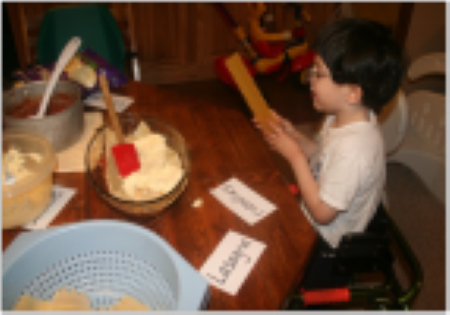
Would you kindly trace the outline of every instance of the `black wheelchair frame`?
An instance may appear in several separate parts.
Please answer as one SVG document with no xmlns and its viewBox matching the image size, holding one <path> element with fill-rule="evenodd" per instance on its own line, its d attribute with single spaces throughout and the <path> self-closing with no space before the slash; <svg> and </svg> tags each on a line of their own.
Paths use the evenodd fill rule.
<svg viewBox="0 0 450 315">
<path fill-rule="evenodd" d="M 319 304 L 327 310 L 334 306 L 340 308 L 344 302 L 347 307 L 356 302 L 365 302 L 368 309 L 408 310 L 421 289 L 423 280 L 423 270 L 415 254 L 390 215 L 381 204 L 365 232 L 346 234 L 337 248 L 328 250 L 324 254 L 333 258 L 333 272 L 340 275 L 345 275 L 349 280 L 349 286 L 342 288 L 335 288 L 306 291 L 300 288 L 290 295 L 282 307 L 287 310 L 304 309 L 310 307 L 317 309 Z M 407 264 L 401 268 L 409 271 L 409 284 L 404 286 L 400 283 L 394 267 L 395 260 Z M 369 281 L 360 281 L 368 276 Z"/>
</svg>

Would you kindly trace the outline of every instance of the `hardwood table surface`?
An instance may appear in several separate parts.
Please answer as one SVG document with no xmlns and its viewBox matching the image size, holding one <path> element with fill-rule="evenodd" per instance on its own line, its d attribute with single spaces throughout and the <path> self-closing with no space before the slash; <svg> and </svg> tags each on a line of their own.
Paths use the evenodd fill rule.
<svg viewBox="0 0 450 315">
<path fill-rule="evenodd" d="M 132 82 L 118 90 L 120 94 L 132 96 L 135 101 L 128 111 L 151 115 L 171 125 L 181 133 L 187 142 L 191 164 L 191 171 L 187 188 L 177 200 L 155 219 L 133 219 L 108 206 L 97 194 L 83 173 L 54 173 L 54 184 L 76 189 L 76 194 L 50 225 L 55 226 L 92 219 L 116 219 L 135 223 L 150 229 L 167 241 L 198 271 L 215 249 L 224 236 L 231 230 L 252 238 L 268 245 L 235 297 L 210 285 L 209 310 L 275 310 L 280 308 L 285 298 L 302 276 L 316 238 L 316 233 L 303 214 L 295 197 L 290 193 L 284 180 L 277 168 L 266 144 L 260 134 L 239 108 L 203 100 L 201 96 L 188 96 L 158 87 Z M 276 205 L 277 209 L 252 227 L 233 213 L 210 194 L 210 190 L 219 185 L 234 176 Z M 3 250 L 23 230 L 3 230 Z M 197 209 L 191 206 L 197 198 L 203 199 L 203 205 Z"/>
</svg>

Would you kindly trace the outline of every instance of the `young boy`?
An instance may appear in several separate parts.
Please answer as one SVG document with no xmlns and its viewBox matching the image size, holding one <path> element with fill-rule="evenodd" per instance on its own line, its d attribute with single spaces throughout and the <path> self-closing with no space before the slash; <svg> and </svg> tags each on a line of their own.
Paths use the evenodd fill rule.
<svg viewBox="0 0 450 315">
<path fill-rule="evenodd" d="M 336 248 L 344 234 L 364 231 L 372 218 L 380 202 L 385 181 L 385 156 L 383 140 L 377 122 L 376 115 L 382 108 L 397 92 L 403 75 L 403 65 L 400 49 L 384 26 L 375 22 L 357 19 L 342 19 L 324 28 L 319 36 L 316 49 L 317 55 L 310 73 L 311 90 L 315 109 L 326 114 L 326 118 L 317 142 L 313 142 L 294 128 L 290 122 L 275 113 L 270 124 L 272 130 L 262 130 L 256 121 L 269 145 L 287 160 L 293 169 L 300 190 L 302 201 L 301 208 L 320 236 L 316 251 L 328 246 Z M 326 273 L 323 268 L 319 268 L 318 273 Z M 320 283 L 310 285 L 321 287 Z M 320 281 L 316 279 L 308 282 Z"/>
</svg>

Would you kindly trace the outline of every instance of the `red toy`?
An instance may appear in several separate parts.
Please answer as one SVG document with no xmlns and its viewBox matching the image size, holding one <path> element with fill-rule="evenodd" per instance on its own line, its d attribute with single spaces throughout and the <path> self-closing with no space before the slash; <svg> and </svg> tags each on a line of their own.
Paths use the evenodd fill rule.
<svg viewBox="0 0 450 315">
<path fill-rule="evenodd" d="M 308 45 L 304 38 L 305 32 L 303 24 L 303 20 L 309 21 L 310 17 L 303 9 L 300 4 L 291 4 L 294 8 L 296 26 L 293 30 L 280 33 L 267 33 L 262 24 L 262 20 L 267 14 L 266 6 L 262 3 L 248 3 L 249 14 L 250 36 L 237 24 L 226 9 L 224 5 L 220 3 L 213 4 L 226 23 L 234 32 L 247 52 L 247 56 L 243 56 L 244 61 L 249 72 L 253 76 L 259 73 L 264 74 L 279 73 L 278 80 L 283 81 L 291 74 L 296 74 L 303 85 L 307 82 L 306 77 L 307 70 L 312 64 L 314 59 L 315 53 L 309 49 Z M 235 85 L 225 65 L 225 60 L 229 57 L 227 56 L 216 58 L 215 65 L 215 70 L 221 80 L 227 84 L 234 86 Z"/>
</svg>

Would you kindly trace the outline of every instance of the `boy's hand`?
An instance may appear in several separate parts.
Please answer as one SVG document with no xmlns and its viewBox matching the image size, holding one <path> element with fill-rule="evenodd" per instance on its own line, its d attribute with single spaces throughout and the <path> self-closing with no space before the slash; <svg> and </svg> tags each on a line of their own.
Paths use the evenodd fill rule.
<svg viewBox="0 0 450 315">
<path fill-rule="evenodd" d="M 288 129 L 293 128 L 291 123 L 280 116 L 273 111 L 271 111 L 272 116 L 272 120 L 268 121 L 269 130 L 263 129 L 261 125 L 256 118 L 254 120 L 255 126 L 260 129 L 265 139 L 271 147 L 272 149 L 276 151 L 289 161 L 296 160 L 294 159 L 301 157 L 305 157 L 291 130 Z"/>
<path fill-rule="evenodd" d="M 271 121 L 275 124 L 282 124 L 282 119 L 284 119 L 275 112 L 276 111 L 271 110 L 270 111 Z M 263 124 L 256 118 L 258 117 L 254 117 L 253 120 L 253 122 L 256 128 L 260 130 L 263 134 L 268 131 L 263 128 Z M 269 127 L 271 130 L 269 121 L 268 120 L 267 124 Z"/>
<path fill-rule="evenodd" d="M 284 118 L 277 113 L 275 111 L 271 110 L 271 114 L 275 122 L 289 135 L 293 138 L 297 140 L 298 140 L 298 131 L 293 125 L 290 121 Z"/>
</svg>

